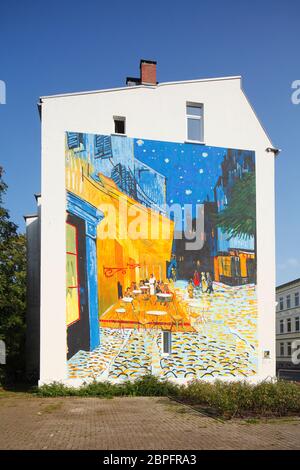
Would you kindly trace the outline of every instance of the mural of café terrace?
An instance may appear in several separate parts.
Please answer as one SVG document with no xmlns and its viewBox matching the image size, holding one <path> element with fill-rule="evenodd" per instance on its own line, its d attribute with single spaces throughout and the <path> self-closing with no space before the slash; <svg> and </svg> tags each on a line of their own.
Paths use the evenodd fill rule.
<svg viewBox="0 0 300 470">
<path fill-rule="evenodd" d="M 65 157 L 66 171 L 66 200 L 67 312 L 68 378 L 107 380 L 126 380 L 150 373 L 160 377 L 185 380 L 194 378 L 247 377 L 257 374 L 256 238 L 256 209 L 255 156 L 253 151 L 212 147 L 197 144 L 157 141 L 114 135 L 110 136 L 67 132 Z"/>
</svg>

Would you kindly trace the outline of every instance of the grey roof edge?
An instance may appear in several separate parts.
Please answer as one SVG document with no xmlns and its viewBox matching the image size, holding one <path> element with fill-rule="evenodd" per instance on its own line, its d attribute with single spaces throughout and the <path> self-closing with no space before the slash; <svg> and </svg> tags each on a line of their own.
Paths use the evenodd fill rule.
<svg viewBox="0 0 300 470">
<path fill-rule="evenodd" d="M 38 218 L 38 214 L 27 214 L 29 215 L 24 215 L 23 217 L 26 222 L 27 219 L 34 218 Z"/>
<path fill-rule="evenodd" d="M 294 284 L 300 283 L 300 278 L 297 278 L 291 281 L 289 281 L 283 284 L 276 286 L 276 292 L 277 290 L 278 289 L 279 289 L 287 287 Z"/>
</svg>

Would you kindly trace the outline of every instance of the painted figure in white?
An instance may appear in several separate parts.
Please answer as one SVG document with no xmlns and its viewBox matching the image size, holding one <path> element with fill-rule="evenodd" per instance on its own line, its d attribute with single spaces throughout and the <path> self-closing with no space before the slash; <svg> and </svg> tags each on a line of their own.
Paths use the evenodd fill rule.
<svg viewBox="0 0 300 470">
<path fill-rule="evenodd" d="M 150 288 L 150 295 L 155 295 L 155 289 L 156 279 L 152 273 L 150 276 L 149 282 Z"/>
</svg>

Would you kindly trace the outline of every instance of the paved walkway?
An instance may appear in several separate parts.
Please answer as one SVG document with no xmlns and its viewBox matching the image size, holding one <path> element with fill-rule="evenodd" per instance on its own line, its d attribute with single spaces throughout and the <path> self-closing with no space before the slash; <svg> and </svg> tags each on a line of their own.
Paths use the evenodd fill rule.
<svg viewBox="0 0 300 470">
<path fill-rule="evenodd" d="M 188 407 L 181 405 L 166 398 L 123 398 L 107 399 L 70 397 L 64 398 L 4 397 L 0 399 L 0 449 L 99 449 L 108 450 L 125 449 L 164 450 L 227 449 L 300 449 L 300 419 L 292 419 L 272 420 L 255 424 L 244 421 L 232 421 L 223 423 L 204 416 Z"/>
</svg>

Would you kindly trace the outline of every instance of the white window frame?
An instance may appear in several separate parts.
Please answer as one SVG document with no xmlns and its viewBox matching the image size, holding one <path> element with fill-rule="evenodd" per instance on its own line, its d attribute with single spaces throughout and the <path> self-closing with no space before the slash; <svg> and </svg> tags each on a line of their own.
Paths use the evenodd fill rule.
<svg viewBox="0 0 300 470">
<path fill-rule="evenodd" d="M 186 142 L 203 144 L 204 142 L 204 107 L 203 103 L 190 102 L 186 102 Z M 202 137 L 202 140 L 197 140 L 189 139 L 188 134 L 188 123 L 189 119 L 193 119 L 199 121 L 200 125 L 200 137 Z M 188 114 L 188 107 L 190 107 L 201 108 L 202 112 L 201 111 L 201 116 L 199 116 Z"/>
</svg>

